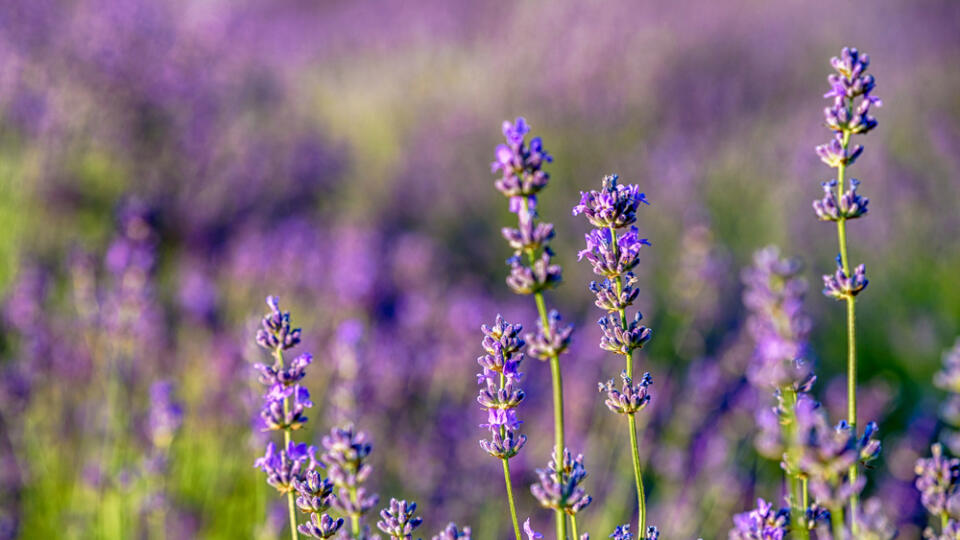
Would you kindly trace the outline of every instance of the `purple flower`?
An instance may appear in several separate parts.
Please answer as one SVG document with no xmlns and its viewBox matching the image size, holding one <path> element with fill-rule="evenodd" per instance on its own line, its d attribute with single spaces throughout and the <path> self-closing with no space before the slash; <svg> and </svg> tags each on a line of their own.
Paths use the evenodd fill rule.
<svg viewBox="0 0 960 540">
<path fill-rule="evenodd" d="M 652 337 L 652 330 L 641 324 L 642 316 L 638 311 L 632 321 L 624 329 L 619 313 L 610 313 L 597 321 L 603 333 L 600 344 L 602 349 L 627 356 L 631 355 L 634 350 L 641 349 Z"/>
<path fill-rule="evenodd" d="M 861 264 L 854 268 L 853 274 L 849 276 L 844 272 L 839 256 L 838 255 L 837 266 L 837 271 L 833 274 L 827 274 L 823 276 L 824 287 L 823 292 L 824 295 L 839 300 L 844 300 L 856 296 L 867 286 L 869 282 L 865 275 L 865 265 Z"/>
<path fill-rule="evenodd" d="M 431 540 L 471 540 L 471 527 L 464 527 L 460 530 L 455 523 L 451 522 L 442 530 L 438 534 L 433 536 Z"/>
<path fill-rule="evenodd" d="M 175 401 L 173 394 L 174 390 L 173 383 L 169 381 L 159 381 L 150 386 L 150 405 L 148 421 L 148 429 L 151 440 L 155 447 L 161 448 L 168 447 L 172 441 L 174 435 L 181 425 L 183 420 L 183 413 L 181 405 Z"/>
<path fill-rule="evenodd" d="M 530 524 L 530 518 L 527 518 L 524 522 L 523 528 L 525 533 L 527 536 L 527 540 L 533 540 L 543 538 L 542 534 L 533 530 L 532 526 Z"/>
<path fill-rule="evenodd" d="M 856 179 L 851 179 L 851 187 L 837 199 L 837 181 L 823 182 L 824 195 L 822 199 L 813 201 L 813 207 L 820 221 L 837 221 L 843 219 L 855 219 L 867 213 L 868 199 L 857 194 L 857 189 L 861 183 Z"/>
<path fill-rule="evenodd" d="M 862 146 L 857 146 L 851 151 L 845 147 L 846 138 L 853 134 L 867 133 L 878 125 L 876 119 L 870 115 L 870 108 L 875 105 L 882 106 L 881 100 L 871 94 L 876 85 L 874 77 L 865 73 L 870 61 L 868 55 L 860 53 L 857 49 L 844 47 L 840 56 L 831 59 L 831 64 L 837 72 L 828 76 L 830 90 L 823 97 L 833 100 L 833 104 L 824 110 L 826 126 L 834 131 L 836 136 L 831 142 L 817 147 L 816 151 L 824 162 L 835 168 L 852 164 L 862 151 Z"/>
<path fill-rule="evenodd" d="M 260 383 L 273 386 L 290 386 L 299 382 L 305 375 L 305 369 L 312 361 L 312 354 L 306 353 L 293 359 L 287 367 L 275 365 L 267 365 L 259 363 L 255 364 L 254 368 L 261 373 Z"/>
<path fill-rule="evenodd" d="M 344 523 L 344 518 L 333 519 L 327 514 L 312 513 L 310 517 L 311 521 L 307 523 L 298 526 L 298 530 L 303 534 L 318 538 L 329 538 L 333 536 L 340 530 Z"/>
<path fill-rule="evenodd" d="M 629 532 L 630 524 L 628 523 L 616 527 L 613 532 L 609 537 L 615 540 L 633 540 L 633 535 Z"/>
<path fill-rule="evenodd" d="M 942 446 L 938 443 L 931 446 L 931 457 L 918 459 L 915 466 L 916 481 L 915 486 L 920 491 L 922 505 L 934 516 L 947 515 L 950 501 L 956 497 L 958 482 L 960 478 L 960 459 L 944 457 Z"/>
<path fill-rule="evenodd" d="M 561 267 L 551 262 L 550 254 L 545 251 L 530 264 L 525 264 L 520 257 L 514 256 L 507 261 L 510 266 L 510 273 L 506 279 L 507 286 L 517 294 L 530 295 L 557 286 L 562 280 L 562 274 Z"/>
<path fill-rule="evenodd" d="M 495 158 L 491 168 L 493 172 L 501 171 L 502 175 L 495 183 L 495 187 L 505 195 L 513 199 L 520 197 L 535 198 L 536 194 L 548 184 L 549 176 L 542 168 L 543 164 L 552 161 L 552 157 L 544 150 L 540 137 L 531 139 L 529 146 L 525 145 L 524 140 L 531 128 L 521 116 L 515 123 L 503 122 L 503 132 L 507 142 L 496 147 Z"/>
<path fill-rule="evenodd" d="M 953 347 L 943 355 L 941 370 L 934 375 L 934 385 L 941 389 L 954 394 L 960 394 L 960 338 L 958 338 Z"/>
<path fill-rule="evenodd" d="M 800 276 L 801 265 L 798 260 L 781 258 L 779 251 L 774 245 L 754 253 L 754 265 L 743 272 L 743 281 L 746 287 L 742 300 L 750 312 L 747 321 L 747 327 L 755 342 L 754 356 L 746 374 L 753 385 L 772 389 L 789 387 L 795 390 L 809 389 L 813 382 L 813 374 L 810 363 L 804 360 L 808 353 L 808 338 L 812 323 L 803 308 L 806 284 Z"/>
<path fill-rule="evenodd" d="M 377 521 L 377 527 L 383 532 L 388 535 L 394 540 L 411 540 L 413 531 L 422 524 L 422 518 L 413 516 L 417 507 L 416 503 L 402 500 L 391 499 L 389 507 L 380 511 L 381 520 Z"/>
<path fill-rule="evenodd" d="M 589 289 L 596 295 L 595 305 L 601 309 L 610 312 L 615 312 L 630 307 L 639 295 L 639 289 L 635 287 L 636 281 L 636 277 L 632 272 L 628 272 L 622 276 L 622 282 L 619 287 L 615 281 L 609 278 L 605 278 L 602 282 L 592 281 L 589 285 Z"/>
<path fill-rule="evenodd" d="M 564 449 L 563 457 L 558 467 L 556 459 L 552 457 L 546 468 L 536 470 L 540 482 L 531 485 L 531 491 L 543 507 L 562 511 L 572 516 L 592 503 L 592 499 L 580 485 L 588 474 L 583 464 L 583 455 L 577 455 L 575 459 L 568 449 Z"/>
<path fill-rule="evenodd" d="M 574 325 L 561 325 L 562 318 L 558 311 L 552 309 L 548 315 L 548 327 L 544 328 L 542 321 L 537 321 L 538 330 L 536 334 L 528 333 L 525 338 L 529 344 L 527 351 L 530 356 L 545 361 L 566 351 L 570 343 Z"/>
<path fill-rule="evenodd" d="M 763 498 L 758 498 L 756 508 L 748 512 L 735 515 L 733 519 L 735 527 L 729 533 L 729 540 L 783 540 L 788 533 L 789 517 L 789 509 L 785 508 L 775 510 L 772 504 L 767 502 Z"/>
<path fill-rule="evenodd" d="M 634 268 L 639 262 L 639 252 L 642 247 L 651 245 L 648 240 L 640 238 L 636 227 L 631 227 L 627 232 L 617 234 L 609 229 L 595 229 L 585 235 L 586 247 L 578 253 L 578 260 L 587 259 L 591 264 L 595 273 L 601 276 L 610 277 L 617 277 L 625 274 Z"/>
<path fill-rule="evenodd" d="M 265 397 L 265 402 L 261 410 L 260 415 L 264 422 L 267 430 L 299 430 L 308 420 L 304 410 L 313 406 L 308 389 L 299 385 L 291 387 L 278 387 L 272 388 Z"/>
<path fill-rule="evenodd" d="M 622 387 L 618 390 L 613 379 L 605 383 L 598 383 L 599 391 L 607 393 L 606 405 L 613 412 L 620 414 L 634 414 L 644 409 L 651 399 L 647 389 L 653 382 L 650 373 L 645 373 L 639 383 L 635 384 L 625 371 L 621 373 Z"/>
<path fill-rule="evenodd" d="M 321 477 L 318 470 L 314 469 L 306 473 L 304 481 L 297 481 L 295 486 L 298 496 L 296 500 L 296 505 L 304 512 L 315 513 L 321 513 L 327 510 L 332 505 L 333 482 L 328 479 Z"/>
<path fill-rule="evenodd" d="M 364 462 L 372 451 L 372 446 L 364 432 L 357 431 L 353 425 L 348 425 L 342 428 L 334 428 L 320 440 L 325 451 L 319 458 L 328 467 L 329 477 L 337 489 L 331 504 L 354 520 L 359 520 L 362 515 L 374 507 L 380 499 L 376 494 L 368 494 L 361 484 L 367 480 L 372 472 L 372 467 Z"/>
<path fill-rule="evenodd" d="M 573 209 L 573 216 L 583 214 L 592 225 L 598 229 L 613 228 L 617 229 L 625 227 L 636 221 L 636 211 L 641 203 L 649 205 L 644 193 L 640 192 L 636 184 L 626 185 L 618 184 L 619 175 L 608 175 L 603 178 L 601 190 L 597 191 L 581 192 L 580 202 Z"/>
<path fill-rule="evenodd" d="M 256 340 L 260 346 L 271 351 L 291 349 L 300 342 L 301 329 L 291 329 L 290 322 L 290 313 L 281 311 L 279 305 L 279 299 L 275 296 L 269 296 L 266 301 L 272 312 L 262 319 L 262 328 L 257 331 Z"/>
<path fill-rule="evenodd" d="M 837 134 L 826 144 L 817 146 L 815 150 L 822 162 L 832 168 L 837 168 L 841 166 L 849 166 L 853 164 L 862 153 L 865 148 L 861 145 L 856 145 L 851 149 L 849 146 L 845 148 L 842 141 L 842 134 Z"/>
<path fill-rule="evenodd" d="M 487 354 L 477 359 L 484 371 L 478 375 L 478 382 L 481 387 L 477 399 L 478 403 L 487 411 L 487 422 L 479 425 L 490 430 L 491 441 L 481 440 L 479 445 L 492 456 L 508 459 L 516 454 L 526 441 L 526 437 L 516 433 L 521 423 L 517 415 L 517 408 L 526 395 L 518 383 L 522 375 L 518 369 L 523 357 L 521 350 L 525 343 L 519 336 L 522 330 L 522 325 L 509 323 L 499 314 L 493 326 L 482 325 L 481 329 L 484 335 L 481 344 Z"/>
<path fill-rule="evenodd" d="M 285 448 L 278 451 L 275 442 L 268 443 L 264 456 L 255 461 L 254 466 L 267 474 L 267 483 L 282 493 L 287 493 L 293 491 L 297 482 L 303 481 L 307 473 L 315 468 L 316 464 L 315 456 L 316 448 L 302 443 L 297 444 L 292 441 Z"/>
</svg>

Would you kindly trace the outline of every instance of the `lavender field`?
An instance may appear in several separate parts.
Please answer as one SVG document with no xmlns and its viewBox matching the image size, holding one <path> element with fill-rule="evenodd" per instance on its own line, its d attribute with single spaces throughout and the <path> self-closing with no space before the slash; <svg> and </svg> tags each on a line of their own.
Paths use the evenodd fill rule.
<svg viewBox="0 0 960 540">
<path fill-rule="evenodd" d="M 606 1 L 7 0 L 0 3 L 0 538 L 131 539 L 501 539 L 960 540 L 960 3 L 952 0 L 652 2 Z"/>
</svg>

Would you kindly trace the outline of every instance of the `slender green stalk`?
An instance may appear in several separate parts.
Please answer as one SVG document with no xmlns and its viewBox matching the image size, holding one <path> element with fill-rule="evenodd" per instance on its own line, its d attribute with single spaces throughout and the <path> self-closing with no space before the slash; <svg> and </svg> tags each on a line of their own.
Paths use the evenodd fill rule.
<svg viewBox="0 0 960 540">
<path fill-rule="evenodd" d="M 296 516 L 294 495 L 292 490 L 287 492 L 288 513 L 291 535 L 291 540 L 298 540 L 298 536 Z M 288 427 L 283 430 L 284 448 L 288 448 L 291 441 L 291 429 Z M 282 369 L 284 364 L 282 350 L 278 347 L 275 351 L 275 357 L 280 368 Z M 284 416 L 287 417 L 289 412 L 289 398 L 285 397 L 283 403 Z"/>
<path fill-rule="evenodd" d="M 847 311 L 847 340 L 848 344 L 847 357 L 847 395 L 848 399 L 847 418 L 854 436 L 857 434 L 856 382 L 857 378 L 855 325 L 855 297 L 851 296 L 846 297 Z M 845 218 L 841 217 L 837 222 L 837 227 L 841 264 L 844 273 L 849 276 L 850 272 L 846 241 Z M 856 519 L 858 503 L 858 496 L 855 492 L 850 499 L 851 530 L 853 534 L 857 533 Z M 845 176 L 845 164 L 841 163 L 838 167 L 837 180 L 837 196 L 838 200 L 842 197 L 844 190 Z M 851 484 L 857 481 L 858 473 L 858 466 L 855 462 L 849 469 L 849 480 Z M 841 142 L 844 152 L 848 149 L 851 133 L 845 129 Z"/>
<path fill-rule="evenodd" d="M 628 414 L 629 437 L 631 446 L 632 462 L 635 485 L 637 492 L 639 537 L 645 534 L 646 522 L 645 490 L 643 485 L 641 464 L 639 456 L 638 439 L 634 414 Z M 632 351 L 625 355 L 627 377 L 633 378 L 633 364 Z M 617 234 L 615 227 L 610 225 L 609 229 L 614 239 L 613 245 L 614 257 L 618 259 L 618 244 L 616 240 Z M 619 274 L 615 280 L 616 290 L 619 298 L 623 291 L 623 278 Z M 621 308 L 619 314 L 622 328 L 626 329 L 628 325 L 625 309 Z"/>
<path fill-rule="evenodd" d="M 502 457 L 502 462 L 506 489 L 511 517 L 516 539 L 521 540 L 522 539 L 514 500 L 508 459 Z"/>
<path fill-rule="evenodd" d="M 788 443 L 786 454 L 786 458 L 791 470 L 796 470 L 796 465 L 799 460 L 800 449 L 796 443 L 796 406 L 798 399 L 797 393 L 792 387 L 784 386 L 780 390 L 782 396 L 782 405 L 787 415 L 783 425 L 784 431 L 784 438 Z M 809 531 L 801 523 L 807 507 L 805 489 L 805 484 L 800 475 L 786 473 L 791 502 L 790 507 L 792 528 L 794 533 L 794 539 L 809 540 Z"/>
<path fill-rule="evenodd" d="M 576 516 L 571 514 L 570 518 L 571 524 L 572 536 L 573 540 L 578 540 L 579 538 Z"/>
<path fill-rule="evenodd" d="M 633 466 L 635 485 L 637 492 L 638 508 L 639 516 L 638 520 L 639 524 L 639 531 L 638 536 L 642 538 L 645 533 L 646 527 L 646 515 L 645 492 L 642 479 L 638 445 L 636 430 L 636 422 L 634 413 L 628 415 L 629 438 L 631 445 L 632 462 Z"/>
<path fill-rule="evenodd" d="M 553 353 L 549 358 L 551 370 L 554 412 L 555 436 L 555 461 L 558 466 L 558 476 L 565 446 L 564 439 L 564 431 L 562 375 L 559 362 L 559 357 Z M 549 338 L 549 321 L 546 306 L 542 292 L 538 291 L 534 295 L 544 334 Z M 563 510 L 557 509 L 556 515 L 557 540 L 566 540 L 566 521 Z M 521 199 L 524 212 L 529 212 L 529 198 L 525 196 Z M 535 254 L 528 250 L 527 255 L 531 265 L 535 259 Z"/>
<path fill-rule="evenodd" d="M 831 521 L 833 532 L 833 537 L 837 539 L 841 539 L 845 538 L 844 529 L 844 514 L 842 506 L 838 506 L 837 508 L 831 510 L 830 514 L 831 516 Z"/>
<path fill-rule="evenodd" d="M 351 521 L 351 538 L 358 538 L 360 534 L 360 514 L 351 513 L 349 516 Z M 356 507 L 358 502 L 357 497 L 357 490 L 356 486 L 348 487 L 348 492 L 352 503 Z"/>
<path fill-rule="evenodd" d="M 941 533 L 945 533 L 949 523 L 949 516 L 946 512 L 940 514 L 941 520 Z"/>
</svg>

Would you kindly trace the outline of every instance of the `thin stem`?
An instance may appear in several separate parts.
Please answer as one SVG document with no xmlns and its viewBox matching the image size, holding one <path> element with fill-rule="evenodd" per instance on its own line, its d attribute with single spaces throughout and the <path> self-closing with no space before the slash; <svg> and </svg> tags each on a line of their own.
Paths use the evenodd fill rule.
<svg viewBox="0 0 960 540">
<path fill-rule="evenodd" d="M 646 514 L 645 493 L 642 479 L 636 428 L 636 422 L 634 414 L 628 414 L 629 437 L 630 441 L 635 483 L 637 494 L 639 518 L 639 526 L 638 537 L 643 538 L 646 528 Z"/>
<path fill-rule="evenodd" d="M 294 495 L 292 490 L 287 491 L 288 514 L 290 527 L 291 540 L 298 540 L 298 536 L 296 516 Z M 283 430 L 284 446 L 284 452 L 290 446 L 291 438 L 291 431 L 288 426 Z M 282 369 L 284 364 L 282 351 L 279 347 L 275 349 L 274 355 L 280 369 Z M 284 397 L 283 403 L 284 417 L 287 418 L 289 413 L 289 397 Z"/>
<path fill-rule="evenodd" d="M 800 449 L 796 443 L 796 407 L 798 400 L 797 392 L 791 386 L 784 386 L 780 388 L 786 416 L 783 425 L 785 439 L 788 443 L 785 459 L 789 466 L 788 470 L 795 471 L 800 457 Z M 801 480 L 798 474 L 785 473 L 790 494 L 790 507 L 792 528 L 794 532 L 794 537 L 804 540 L 809 539 L 809 531 L 801 524 L 806 508 L 806 503 L 800 504 L 804 499 Z"/>
<path fill-rule="evenodd" d="M 579 536 L 578 532 L 576 516 L 572 514 L 570 517 L 572 534 L 573 540 L 579 540 Z"/>
<path fill-rule="evenodd" d="M 522 539 L 514 500 L 509 466 L 509 462 L 507 458 L 502 458 L 502 462 L 506 489 L 510 512 L 516 539 L 520 540 Z"/>
<path fill-rule="evenodd" d="M 554 409 L 555 449 L 555 463 L 557 464 L 559 477 L 565 445 L 564 440 L 564 422 L 562 376 L 559 361 L 559 357 L 553 353 L 549 358 L 551 370 Z M 544 334 L 549 338 L 549 320 L 543 295 L 541 291 L 537 291 L 534 296 Z M 566 521 L 563 510 L 556 509 L 556 518 L 557 540 L 566 540 Z M 529 197 L 525 196 L 521 198 L 522 209 L 525 213 L 530 211 Z M 528 249 L 527 256 L 532 265 L 535 260 L 535 254 Z"/>
<path fill-rule="evenodd" d="M 360 534 L 360 515 L 352 512 L 349 516 L 351 521 L 351 528 L 352 538 L 358 538 Z M 354 507 L 358 507 L 357 492 L 356 486 L 352 486 L 347 489 Z"/>
<path fill-rule="evenodd" d="M 637 437 L 636 422 L 634 415 L 630 414 L 628 418 L 629 436 L 631 448 L 633 471 L 638 503 L 638 537 L 642 538 L 645 533 L 646 513 L 645 497 Z M 619 249 L 616 230 L 612 225 L 608 227 L 612 237 L 612 244 L 615 260 L 619 259 Z M 625 356 L 626 376 L 632 379 L 633 375 L 632 349 Z M 618 300 L 621 296 L 623 291 L 623 276 L 618 274 L 615 278 L 615 284 Z M 628 326 L 625 308 L 618 309 L 621 327 L 626 330 Z"/>
<path fill-rule="evenodd" d="M 941 533 L 945 533 L 949 523 L 949 517 L 948 513 L 944 512 L 940 514 L 941 522 Z"/>
<path fill-rule="evenodd" d="M 856 394 L 857 369 L 856 362 L 855 313 L 855 300 L 854 296 L 848 296 L 846 300 L 847 306 L 847 339 L 848 343 L 847 366 L 847 395 L 848 399 L 847 420 L 855 438 L 857 435 L 857 417 Z M 846 275 L 850 276 L 850 267 L 848 258 L 846 240 L 845 219 L 841 218 L 837 222 L 838 239 L 842 269 Z M 858 495 L 854 492 L 850 498 L 851 533 L 858 534 L 856 519 L 858 503 Z M 845 164 L 841 163 L 838 167 L 837 180 L 837 198 L 842 197 L 844 186 Z M 849 468 L 849 480 L 851 484 L 857 482 L 858 472 L 858 466 L 856 462 Z M 844 130 L 841 143 L 845 154 L 848 147 L 851 134 L 848 130 Z"/>
<path fill-rule="evenodd" d="M 830 511 L 833 533 L 833 537 L 836 539 L 841 539 L 845 538 L 844 529 L 844 514 L 842 506 L 838 506 L 838 507 Z"/>
</svg>

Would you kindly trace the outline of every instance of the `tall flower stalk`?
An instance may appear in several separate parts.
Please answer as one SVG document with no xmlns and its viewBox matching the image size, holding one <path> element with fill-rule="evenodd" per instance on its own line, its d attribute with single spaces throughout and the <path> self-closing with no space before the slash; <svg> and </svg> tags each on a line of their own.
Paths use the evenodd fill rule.
<svg viewBox="0 0 960 540">
<path fill-rule="evenodd" d="M 541 139 L 535 136 L 527 145 L 525 138 L 531 129 L 522 116 L 513 123 L 505 120 L 502 130 L 507 142 L 497 146 L 492 171 L 502 173 L 495 183 L 496 189 L 508 197 L 510 210 L 517 215 L 518 228 L 503 228 L 503 235 L 515 252 L 507 261 L 510 267 L 507 284 L 515 293 L 534 296 L 539 316 L 539 334 L 527 337 L 529 342 L 536 341 L 545 345 L 539 358 L 548 361 L 551 369 L 555 441 L 553 461 L 561 463 L 565 451 L 562 373 L 559 358 L 569 342 L 572 327 L 558 327 L 559 316 L 554 317 L 548 312 L 542 291 L 560 284 L 562 268 L 551 261 L 553 253 L 548 243 L 554 236 L 553 224 L 538 222 L 537 207 L 537 194 L 548 184 L 549 176 L 543 169 L 544 164 L 552 161 L 552 157 L 544 150 Z M 558 539 L 566 539 L 566 520 L 563 510 L 557 508 L 555 514 Z M 559 468 L 556 480 L 561 481 Z"/>
<path fill-rule="evenodd" d="M 812 401 L 808 394 L 816 379 L 810 363 L 806 361 L 811 323 L 803 308 L 804 297 L 807 287 L 800 274 L 801 266 L 797 259 L 781 258 L 778 248 L 771 246 L 754 253 L 754 264 L 743 272 L 744 302 L 750 313 L 746 325 L 755 343 L 754 354 L 746 375 L 753 386 L 763 391 L 772 391 L 777 402 L 776 408 L 763 408 L 758 419 L 763 430 L 758 438 L 758 446 L 763 454 L 780 460 L 787 480 L 790 505 L 789 522 L 795 538 L 809 539 L 809 530 L 806 515 L 809 505 L 808 480 L 799 468 L 800 456 L 803 450 L 803 439 L 799 432 L 797 410 Z"/>
<path fill-rule="evenodd" d="M 618 175 L 603 177 L 601 190 L 582 193 L 580 202 L 573 209 L 573 215 L 583 214 L 595 229 L 586 235 L 586 248 L 579 253 L 579 259 L 586 258 L 591 264 L 595 273 L 602 278 L 603 282 L 591 281 L 590 288 L 596 295 L 595 304 L 608 313 L 598 321 L 603 333 L 600 344 L 601 349 L 625 356 L 625 368 L 621 376 L 623 381 L 619 391 L 613 380 L 599 386 L 608 396 L 605 404 L 614 412 L 626 416 L 631 449 L 633 473 L 637 496 L 639 531 L 646 531 L 646 505 L 638 443 L 635 414 L 644 408 L 650 399 L 648 388 L 653 381 L 647 372 L 636 385 L 633 380 L 633 352 L 642 348 L 652 337 L 652 331 L 640 323 L 642 316 L 638 310 L 632 320 L 628 320 L 627 310 L 637 298 L 639 291 L 635 286 L 636 279 L 632 271 L 639 262 L 639 253 L 642 247 L 650 245 L 646 239 L 641 238 L 635 225 L 637 208 L 642 204 L 649 204 L 637 185 L 618 185 Z"/>
<path fill-rule="evenodd" d="M 333 519 L 324 512 L 331 504 L 331 487 L 328 481 L 319 477 L 316 447 L 292 441 L 292 433 L 308 422 L 304 411 L 313 405 L 308 390 L 300 384 L 312 359 L 310 354 L 300 355 L 288 364 L 284 361 L 284 352 L 295 347 L 300 341 L 301 329 L 291 327 L 289 312 L 281 311 L 277 296 L 266 298 L 271 311 L 264 317 L 256 338 L 258 345 L 271 352 L 274 362 L 270 365 L 256 363 L 255 367 L 261 374 L 260 380 L 267 388 L 260 414 L 264 430 L 283 432 L 283 445 L 279 450 L 273 441 L 269 442 L 264 456 L 256 460 L 254 465 L 266 473 L 268 483 L 287 499 L 290 533 L 292 540 L 298 540 L 298 529 L 295 508 L 299 505 L 303 511 L 311 514 L 311 521 L 299 528 L 301 533 L 320 538 L 330 538 L 343 526 L 343 519 Z"/>
<path fill-rule="evenodd" d="M 504 476 L 508 505 L 515 534 L 517 540 L 522 539 L 513 493 L 509 462 L 525 444 L 526 436 L 519 433 L 519 426 L 522 422 L 518 419 L 516 409 L 526 396 L 519 383 L 522 374 L 518 369 L 523 358 L 521 350 L 526 343 L 520 336 L 523 326 L 507 323 L 499 314 L 493 326 L 482 325 L 483 337 L 482 346 L 487 353 L 477 359 L 483 371 L 478 375 L 478 383 L 481 387 L 477 400 L 488 413 L 487 423 L 480 426 L 489 429 L 491 440 L 480 440 L 480 445 L 488 454 L 501 460 Z"/>
<path fill-rule="evenodd" d="M 824 276 L 825 295 L 847 303 L 847 392 L 848 396 L 847 419 L 854 436 L 857 430 L 856 380 L 857 376 L 855 321 L 855 297 L 867 284 L 864 264 L 851 270 L 847 246 L 846 222 L 866 214 L 868 201 L 856 192 L 860 181 L 851 178 L 848 189 L 845 183 L 846 168 L 853 164 L 863 151 L 863 145 L 851 145 L 851 137 L 868 133 L 876 127 L 878 121 L 870 115 L 870 107 L 882 105 L 880 99 L 871 94 L 876 85 L 873 75 L 866 73 L 870 58 L 856 49 L 844 47 L 839 57 L 831 58 L 831 64 L 836 72 L 827 77 L 832 89 L 823 96 L 834 101 L 824 112 L 826 126 L 835 134 L 829 143 L 817 147 L 816 152 L 824 163 L 837 170 L 836 179 L 823 184 L 824 197 L 812 203 L 819 220 L 836 222 L 839 248 L 838 267 L 835 273 Z M 852 534 L 858 534 L 856 521 L 858 498 L 856 492 L 849 497 Z M 849 472 L 851 483 L 856 483 L 858 472 L 855 462 Z"/>
</svg>

